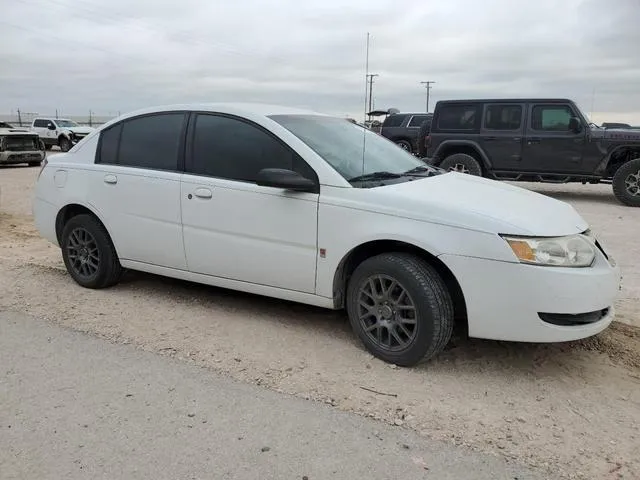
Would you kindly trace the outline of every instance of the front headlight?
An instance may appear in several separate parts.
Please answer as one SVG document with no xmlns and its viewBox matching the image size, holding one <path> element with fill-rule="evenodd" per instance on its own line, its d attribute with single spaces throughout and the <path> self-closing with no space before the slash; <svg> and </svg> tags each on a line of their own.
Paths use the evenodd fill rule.
<svg viewBox="0 0 640 480">
<path fill-rule="evenodd" d="M 595 248 L 583 235 L 570 235 L 572 236 L 545 238 L 503 236 L 520 262 L 535 265 L 566 267 L 590 267 L 595 259 Z"/>
</svg>

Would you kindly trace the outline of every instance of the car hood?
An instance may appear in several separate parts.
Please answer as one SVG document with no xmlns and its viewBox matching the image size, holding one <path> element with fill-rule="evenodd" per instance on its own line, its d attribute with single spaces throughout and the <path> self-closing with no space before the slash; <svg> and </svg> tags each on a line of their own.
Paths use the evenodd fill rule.
<svg viewBox="0 0 640 480">
<path fill-rule="evenodd" d="M 635 143 L 640 144 L 640 130 L 634 129 L 592 129 L 591 132 L 593 138 L 600 138 L 608 141 L 614 143 L 618 142 L 623 143 Z"/>
<path fill-rule="evenodd" d="M 91 127 L 85 127 L 82 126 L 78 127 L 63 127 L 64 130 L 66 130 L 79 134 L 88 134 L 94 131 L 95 129 Z"/>
<path fill-rule="evenodd" d="M 381 205 L 380 212 L 463 228 L 500 234 L 543 236 L 560 236 L 583 232 L 588 228 L 587 224 L 571 205 L 541 194 L 500 182 L 460 173 L 452 172 L 427 178 L 370 189 L 365 189 L 372 196 L 370 200 L 373 204 Z"/>
</svg>

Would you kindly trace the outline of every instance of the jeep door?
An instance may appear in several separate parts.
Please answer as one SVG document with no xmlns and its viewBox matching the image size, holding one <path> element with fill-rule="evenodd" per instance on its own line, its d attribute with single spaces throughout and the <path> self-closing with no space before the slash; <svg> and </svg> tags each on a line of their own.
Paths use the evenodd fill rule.
<svg viewBox="0 0 640 480">
<path fill-rule="evenodd" d="M 485 105 L 483 115 L 480 139 L 481 146 L 491 162 L 494 170 L 518 171 L 522 169 L 523 128 L 526 108 L 525 104 L 517 103 L 491 103 Z"/>
<path fill-rule="evenodd" d="M 572 117 L 580 117 L 569 103 L 532 103 L 530 107 L 523 151 L 523 166 L 525 170 L 540 173 L 585 173 L 585 168 L 583 160 L 586 138 L 584 126 L 578 134 L 570 129 L 570 121 Z"/>
</svg>

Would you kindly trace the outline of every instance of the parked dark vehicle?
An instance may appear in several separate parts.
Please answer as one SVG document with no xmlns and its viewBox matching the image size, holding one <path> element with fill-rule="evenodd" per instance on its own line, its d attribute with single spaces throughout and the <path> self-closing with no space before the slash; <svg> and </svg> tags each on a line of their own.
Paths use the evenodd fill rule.
<svg viewBox="0 0 640 480">
<path fill-rule="evenodd" d="M 420 113 L 395 113 L 386 117 L 381 128 L 380 134 L 399 145 L 402 148 L 412 153 L 418 153 L 418 135 L 423 122 L 429 122 L 434 114 Z"/>
<path fill-rule="evenodd" d="M 640 207 L 640 130 L 603 129 L 590 122 L 573 101 L 566 99 L 502 99 L 498 100 L 469 100 L 441 101 L 436 104 L 428 141 L 427 162 L 442 168 L 502 180 L 560 183 L 576 182 L 587 183 L 612 183 L 615 197 L 625 205 Z"/>
</svg>

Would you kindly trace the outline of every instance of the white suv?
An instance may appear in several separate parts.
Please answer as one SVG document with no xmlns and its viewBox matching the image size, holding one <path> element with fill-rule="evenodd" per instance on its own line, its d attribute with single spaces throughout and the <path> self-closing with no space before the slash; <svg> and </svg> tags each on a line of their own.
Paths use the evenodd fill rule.
<svg viewBox="0 0 640 480">
<path fill-rule="evenodd" d="M 82 126 L 73 121 L 67 119 L 49 118 L 41 118 L 33 119 L 31 129 L 36 132 L 44 143 L 47 150 L 51 149 L 52 146 L 57 146 L 64 152 L 69 151 L 73 146 L 90 133 L 92 133 L 95 129 L 91 127 Z"/>
<path fill-rule="evenodd" d="M 281 107 L 234 105 L 174 106 L 137 111 L 109 122 L 65 154 L 55 156 L 43 168 L 37 183 L 34 205 L 35 223 L 43 236 L 61 247 L 63 259 L 72 278 L 83 287 L 102 288 L 115 284 L 127 268 L 334 309 L 346 308 L 352 327 L 369 351 L 386 361 L 408 366 L 439 353 L 449 341 L 455 320 L 467 325 L 471 337 L 533 342 L 567 341 L 594 335 L 607 327 L 614 317 L 613 306 L 620 279 L 619 270 L 588 229 L 588 225 L 569 204 L 502 183 L 430 167 L 381 136 L 343 119 Z"/>
</svg>

